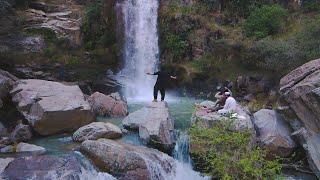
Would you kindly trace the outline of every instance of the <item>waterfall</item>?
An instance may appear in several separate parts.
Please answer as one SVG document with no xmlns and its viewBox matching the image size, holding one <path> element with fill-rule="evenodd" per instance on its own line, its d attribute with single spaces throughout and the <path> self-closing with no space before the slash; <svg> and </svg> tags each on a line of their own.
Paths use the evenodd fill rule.
<svg viewBox="0 0 320 180">
<path fill-rule="evenodd" d="M 206 176 L 205 177 L 200 175 L 200 173 L 193 170 L 192 162 L 191 158 L 189 154 L 189 138 L 187 133 L 185 132 L 184 132 L 180 134 L 179 138 L 176 143 L 173 154 L 173 156 L 176 161 L 176 174 L 174 180 L 208 180 L 211 178 Z"/>
<path fill-rule="evenodd" d="M 146 75 L 147 72 L 152 73 L 157 70 L 159 55 L 157 23 L 158 13 L 158 0 L 127 0 L 122 2 L 121 7 L 124 20 L 125 37 L 124 41 L 124 67 L 118 75 L 119 79 L 118 79 L 124 86 L 124 94 L 129 99 L 140 99 L 144 100 L 152 98 L 153 86 L 155 82 L 155 77 Z"/>
</svg>

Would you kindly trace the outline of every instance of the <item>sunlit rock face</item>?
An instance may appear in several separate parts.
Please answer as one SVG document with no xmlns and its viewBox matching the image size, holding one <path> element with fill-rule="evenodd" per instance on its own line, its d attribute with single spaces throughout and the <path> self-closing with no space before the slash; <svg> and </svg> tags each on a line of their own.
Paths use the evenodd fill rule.
<svg viewBox="0 0 320 180">
<path fill-rule="evenodd" d="M 167 155 L 157 150 L 139 146 L 134 146 L 129 144 L 125 144 L 110 140 L 106 139 L 100 139 L 95 141 L 89 140 L 83 142 L 81 146 L 81 152 L 88 156 L 100 169 L 114 175 L 119 179 L 135 179 L 139 180 L 152 179 L 162 180 L 167 179 L 173 179 L 169 176 L 173 176 L 175 173 L 175 164 L 174 159 Z"/>
<path fill-rule="evenodd" d="M 171 152 L 174 146 L 173 132 L 174 128 L 174 122 L 171 116 L 166 102 L 155 102 L 146 106 L 139 110 L 129 114 L 122 122 L 123 126 L 128 129 L 135 129 L 139 131 L 139 135 L 141 139 L 151 146 L 166 152 Z"/>
<path fill-rule="evenodd" d="M 41 135 L 48 135 L 77 130 L 80 127 L 94 121 L 95 117 L 88 102 L 86 101 L 82 92 L 78 86 L 71 86 L 56 82 L 32 79 L 27 80 L 21 80 L 11 92 L 13 96 L 12 100 L 17 104 L 17 109 L 22 113 L 33 129 Z"/>
<path fill-rule="evenodd" d="M 288 74 L 281 79 L 280 84 L 280 93 L 282 97 L 282 103 L 287 107 L 283 109 L 282 113 L 291 125 L 295 131 L 294 134 L 298 136 L 301 143 L 305 149 L 308 155 L 309 164 L 311 168 L 316 174 L 319 178 L 320 164 L 319 138 L 320 128 L 320 63 L 320 59 L 316 59 L 305 64 L 299 67 Z"/>
<path fill-rule="evenodd" d="M 283 157 L 288 157 L 292 153 L 296 146 L 296 144 L 291 137 L 292 130 L 289 126 L 277 112 L 273 110 L 263 109 L 253 114 L 253 122 L 256 128 L 258 133 L 259 141 L 263 147 L 267 149 L 269 156 L 277 155 Z"/>
</svg>

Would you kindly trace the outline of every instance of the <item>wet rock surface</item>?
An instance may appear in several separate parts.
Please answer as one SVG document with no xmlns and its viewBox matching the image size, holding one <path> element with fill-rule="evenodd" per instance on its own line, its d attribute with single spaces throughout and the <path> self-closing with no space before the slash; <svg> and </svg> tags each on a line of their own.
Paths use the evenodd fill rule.
<svg viewBox="0 0 320 180">
<path fill-rule="evenodd" d="M 10 139 L 15 142 L 20 142 L 30 140 L 32 137 L 32 133 L 31 129 L 29 125 L 19 124 L 18 124 L 13 131 L 10 136 Z"/>
<path fill-rule="evenodd" d="M 117 126 L 110 123 L 98 122 L 94 122 L 92 123 L 87 125 L 80 128 L 74 133 L 72 137 L 74 141 L 83 142 L 81 141 L 90 140 L 96 140 L 101 138 L 114 139 L 119 138 L 122 136 L 122 132 L 120 128 Z"/>
<path fill-rule="evenodd" d="M 88 140 L 83 142 L 81 146 L 81 152 L 88 156 L 100 169 L 109 173 L 115 176 L 119 179 L 134 179 L 138 180 L 153 179 L 158 179 L 162 180 L 170 178 L 170 175 L 174 174 L 175 170 L 174 161 L 171 157 L 159 151 L 152 149 L 144 147 L 120 143 L 110 140 L 104 139 L 100 139 L 96 141 Z"/>
<path fill-rule="evenodd" d="M 40 179 L 53 179 L 51 178 L 60 179 L 77 179 L 81 173 L 81 166 L 78 160 L 74 156 L 68 155 L 57 157 L 53 156 L 43 155 L 44 156 L 39 156 L 27 157 L 17 158 L 11 162 L 9 164 L 5 169 L 2 175 L 3 178 L 14 179 L 21 179 L 23 176 L 23 179 L 33 179 L 31 178 Z"/>
<path fill-rule="evenodd" d="M 281 79 L 280 84 L 280 93 L 282 97 L 283 102 L 281 102 L 289 107 L 281 112 L 289 123 L 290 121 L 291 127 L 295 130 L 294 134 L 299 137 L 300 144 L 305 148 L 308 157 L 308 161 L 311 169 L 315 172 L 318 178 L 320 177 L 319 170 L 320 172 L 320 152 L 318 151 L 319 147 L 320 121 L 320 75 L 320 59 L 316 59 L 305 64 L 292 71 Z"/>
<path fill-rule="evenodd" d="M 156 102 L 148 105 L 139 110 L 129 114 L 122 122 L 123 126 L 128 129 L 138 129 L 140 138 L 146 142 L 153 147 L 170 153 L 175 143 L 173 138 L 174 122 L 169 112 L 168 106 L 166 102 Z"/>
<path fill-rule="evenodd" d="M 93 111 L 97 114 L 102 116 L 121 117 L 125 116 L 128 114 L 128 110 L 127 103 L 120 97 L 119 93 L 113 93 L 109 95 L 105 95 L 101 93 L 97 92 L 93 93 L 88 99 L 88 100 L 90 103 Z"/>
</svg>

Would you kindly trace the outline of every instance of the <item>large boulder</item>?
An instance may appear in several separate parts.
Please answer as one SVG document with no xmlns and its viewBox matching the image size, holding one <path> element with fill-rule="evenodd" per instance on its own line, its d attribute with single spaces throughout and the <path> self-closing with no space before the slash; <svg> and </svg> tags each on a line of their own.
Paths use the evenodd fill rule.
<svg viewBox="0 0 320 180">
<path fill-rule="evenodd" d="M 191 118 L 191 122 L 192 124 L 199 123 L 208 128 L 210 128 L 214 126 L 219 121 L 228 119 L 228 117 L 221 115 L 216 112 L 212 112 L 208 110 L 206 106 L 203 106 L 200 102 L 200 104 L 196 106 L 196 109 Z M 232 119 L 234 119 L 233 123 L 232 124 L 232 128 L 237 131 L 247 130 L 251 130 L 254 135 L 254 126 L 253 126 L 249 112 L 239 105 L 238 104 L 234 114 L 232 114 Z"/>
<path fill-rule="evenodd" d="M 89 104 L 85 99 L 83 94 L 78 86 L 76 85 L 71 86 L 56 82 L 32 79 L 20 80 L 16 87 L 11 92 L 13 96 L 13 100 L 17 105 L 17 109 L 22 113 L 33 129 L 41 135 L 48 135 L 77 130 L 80 127 L 90 123 L 95 119 Z"/>
<path fill-rule="evenodd" d="M 117 126 L 110 123 L 98 122 L 94 122 L 90 124 L 82 127 L 77 130 L 73 135 L 72 137 L 74 141 L 81 142 L 87 140 L 96 140 L 102 138 L 114 139 L 119 138 L 122 136 L 122 132 L 120 128 Z"/>
<path fill-rule="evenodd" d="M 83 142 L 80 149 L 82 153 L 86 155 L 103 171 L 105 171 L 115 176 L 119 179 L 133 179 L 137 180 L 154 179 L 162 180 L 166 179 L 170 179 L 170 177 L 175 171 L 175 164 L 173 159 L 167 155 L 159 151 L 140 146 L 135 146 L 121 143 L 106 139 L 100 139 L 96 141 L 88 140 Z"/>
<path fill-rule="evenodd" d="M 31 129 L 29 125 L 25 125 L 20 123 L 20 124 L 17 125 L 11 134 L 10 139 L 15 142 L 18 142 L 30 140 L 32 137 L 32 133 Z"/>
<path fill-rule="evenodd" d="M 260 142 L 263 147 L 267 149 L 270 156 L 277 155 L 283 157 L 288 157 L 292 153 L 296 146 L 295 142 L 291 137 L 292 130 L 289 126 L 278 113 L 274 110 L 262 109 L 255 113 L 254 114 L 253 122 L 257 130 L 258 137 Z"/>
<path fill-rule="evenodd" d="M 123 121 L 122 123 L 125 128 L 132 129 L 138 129 L 140 138 L 148 144 L 156 148 L 166 152 L 171 152 L 172 148 L 173 148 L 175 143 L 172 135 L 174 128 L 174 121 L 170 115 L 168 107 L 166 102 L 156 102 L 148 105 L 139 110 L 129 114 Z"/>
<path fill-rule="evenodd" d="M 115 180 L 110 174 L 97 172 L 93 166 L 80 154 L 69 154 L 65 155 L 57 156 L 42 155 L 40 156 L 22 157 L 14 159 L 12 158 L 0 159 L 0 173 L 1 171 L 0 179 L 41 179 L 45 180 L 50 179 L 63 180 L 86 179 L 93 179 Z"/>
<path fill-rule="evenodd" d="M 284 101 L 290 106 L 306 128 L 313 134 L 320 132 L 320 96 L 320 58 L 309 62 L 305 64 L 294 70 L 282 78 L 280 82 L 280 92 Z"/>
<path fill-rule="evenodd" d="M 320 153 L 318 150 L 319 143 L 320 123 L 320 58 L 309 62 L 299 67 L 288 74 L 281 79 L 280 84 L 280 91 L 282 102 L 284 106 L 288 106 L 290 108 L 283 108 L 282 113 L 291 125 L 294 130 L 295 130 L 294 134 L 298 136 L 300 143 L 305 149 L 307 153 L 310 166 L 313 171 L 317 173 L 316 174 L 320 179 L 320 174 L 318 173 L 320 170 L 319 161 L 320 163 Z"/>
<path fill-rule="evenodd" d="M 125 116 L 128 114 L 128 108 L 126 102 L 122 100 L 119 94 L 117 93 L 113 93 L 109 95 L 108 96 L 98 92 L 95 92 L 95 93 L 91 95 L 88 99 L 88 100 L 90 103 L 94 112 L 99 115 L 104 116 L 118 117 Z"/>
</svg>

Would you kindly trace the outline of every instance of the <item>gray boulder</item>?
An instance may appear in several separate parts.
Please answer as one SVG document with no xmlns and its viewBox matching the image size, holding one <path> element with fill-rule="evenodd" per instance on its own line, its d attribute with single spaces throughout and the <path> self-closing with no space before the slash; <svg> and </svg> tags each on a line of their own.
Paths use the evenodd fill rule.
<svg viewBox="0 0 320 180">
<path fill-rule="evenodd" d="M 135 112 L 131 113 L 124 119 L 122 123 L 125 128 L 130 129 L 138 129 L 140 138 L 153 147 L 161 150 L 167 152 L 171 152 L 172 148 L 173 148 L 175 143 L 172 135 L 174 128 L 174 121 L 170 115 L 168 107 L 166 102 L 158 102 L 156 103 L 152 103 Z"/>
<path fill-rule="evenodd" d="M 80 128 L 74 133 L 72 137 L 74 141 L 81 142 L 87 140 L 96 140 L 101 138 L 114 139 L 119 138 L 122 136 L 122 132 L 120 128 L 117 126 L 110 123 L 98 122 L 94 122 L 92 123 L 87 125 Z"/>
<path fill-rule="evenodd" d="M 11 135 L 10 139 L 15 142 L 20 142 L 30 140 L 32 137 L 32 133 L 31 129 L 29 125 L 19 124 L 15 127 L 15 128 L 11 134 Z"/>
<path fill-rule="evenodd" d="M 292 71 L 281 79 L 280 84 L 280 91 L 282 102 L 284 106 L 288 106 L 289 108 L 283 110 L 283 114 L 285 118 L 290 124 L 295 131 L 293 134 L 298 135 L 300 143 L 304 148 L 308 156 L 309 165 L 320 179 L 320 168 L 319 164 L 320 160 L 319 144 L 320 124 L 320 59 L 316 59 L 305 64 Z"/>
<path fill-rule="evenodd" d="M 60 157 L 54 156 L 48 156 L 44 155 L 42 156 L 37 156 L 17 158 L 14 160 L 7 166 L 2 175 L 4 179 L 21 179 L 22 176 L 24 180 L 25 179 L 75 179 L 79 178 L 79 174 L 81 174 L 81 168 L 80 164 L 77 159 L 73 156 L 64 156 Z"/>
<path fill-rule="evenodd" d="M 105 171 L 115 176 L 119 179 L 124 179 L 147 180 L 156 179 L 160 180 L 169 179 L 174 174 L 176 169 L 174 159 L 163 153 L 154 149 L 152 149 L 140 146 L 135 146 L 121 143 L 106 139 L 100 139 L 96 141 L 88 140 L 83 142 L 80 149 L 82 153 L 86 155 L 103 171 Z"/>
<path fill-rule="evenodd" d="M 22 143 L 20 143 L 16 145 L 10 145 L 5 147 L 0 150 L 0 152 L 5 153 L 25 153 L 40 154 L 44 154 L 46 151 L 46 149 L 40 146 L 35 145 L 21 142 Z"/>
<path fill-rule="evenodd" d="M 5 169 L 8 165 L 8 164 L 14 160 L 14 158 L 0 158 L 0 174 L 2 174 Z"/>
<path fill-rule="evenodd" d="M 113 93 L 110 95 L 108 95 L 108 96 L 98 92 L 93 93 L 88 99 L 94 112 L 99 115 L 102 116 L 121 117 L 126 116 L 128 113 L 128 109 L 127 105 L 125 101 L 123 101 L 118 93 Z"/>
<path fill-rule="evenodd" d="M 277 155 L 283 157 L 288 157 L 292 153 L 296 146 L 295 142 L 291 137 L 292 130 L 287 123 L 281 117 L 275 110 L 262 109 L 257 112 L 253 114 L 253 122 L 257 130 L 259 140 L 262 146 L 267 149 L 270 156 Z"/>
<path fill-rule="evenodd" d="M 199 123 L 208 128 L 210 128 L 214 126 L 218 121 L 229 119 L 229 118 L 219 114 L 216 112 L 212 112 L 207 110 L 207 108 L 200 104 L 196 106 L 196 109 L 192 116 L 191 121 L 192 124 Z M 235 131 L 250 130 L 254 133 L 254 126 L 253 126 L 249 112 L 239 105 L 238 105 L 232 117 L 234 120 L 232 124 L 232 127 Z"/>
<path fill-rule="evenodd" d="M 32 79 L 21 80 L 11 92 L 13 96 L 12 100 L 17 104 L 17 108 L 24 116 L 35 131 L 42 135 L 48 135 L 73 131 L 95 120 L 94 114 L 91 112 L 91 108 L 89 104 L 85 99 L 83 94 L 78 86 L 76 85 L 71 86 L 56 82 Z"/>
<path fill-rule="evenodd" d="M 294 70 L 282 78 L 280 82 L 280 91 L 283 100 L 287 103 L 304 125 L 309 132 L 314 133 L 320 133 L 320 99 L 319 101 L 320 93 L 320 58 L 309 62 L 305 64 Z"/>
<path fill-rule="evenodd" d="M 44 154 L 46 151 L 46 149 L 40 146 L 35 145 L 21 142 L 21 143 L 18 144 L 15 149 L 17 151 L 14 151 L 18 153 L 22 152 L 26 152 L 40 154 Z"/>
</svg>

